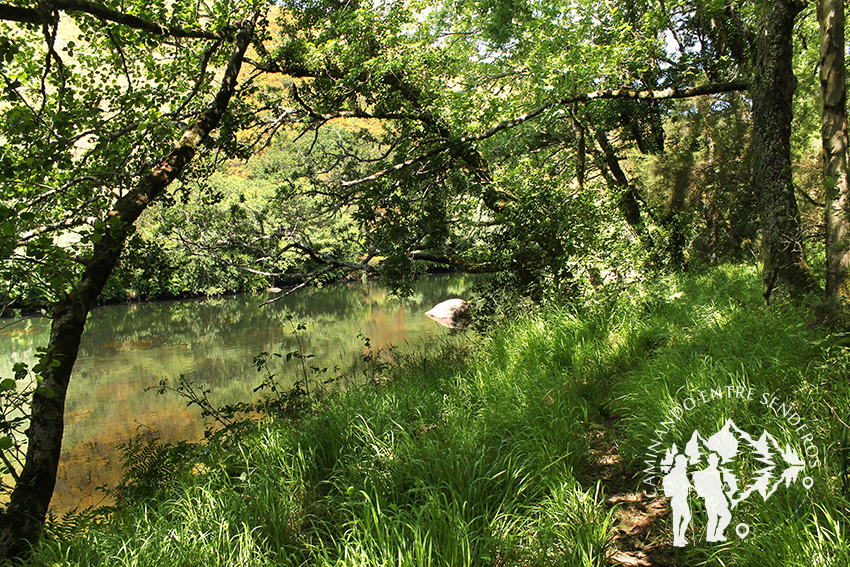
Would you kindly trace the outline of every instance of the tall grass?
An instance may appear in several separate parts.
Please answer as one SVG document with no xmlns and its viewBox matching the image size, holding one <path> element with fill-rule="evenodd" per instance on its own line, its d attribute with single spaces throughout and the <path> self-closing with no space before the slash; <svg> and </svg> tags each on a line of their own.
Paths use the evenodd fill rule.
<svg viewBox="0 0 850 567">
<path fill-rule="evenodd" d="M 406 357 L 377 379 L 331 396 L 320 409 L 293 423 L 266 418 L 229 440 L 197 452 L 173 478 L 80 530 L 58 530 L 36 550 L 37 565 L 548 565 L 595 566 L 607 564 L 616 512 L 591 474 L 591 428 L 610 427 L 636 490 L 640 485 L 641 462 L 660 419 L 700 390 L 728 386 L 769 391 L 800 410 L 822 447 L 823 465 L 812 473 L 816 484 L 806 493 L 779 490 L 766 505 L 735 511 L 760 537 L 709 545 L 689 535 L 697 544 L 676 551 L 681 565 L 848 565 L 847 502 L 841 494 L 842 440 L 848 397 L 848 348 L 843 335 L 823 333 L 805 319 L 805 311 L 789 306 L 762 306 L 756 274 L 745 268 L 726 267 L 699 277 L 680 277 L 627 285 L 582 307 L 547 305 L 468 344 Z M 780 430 L 784 423 L 774 410 L 734 397 L 695 408 L 678 421 L 670 436 L 715 431 L 729 417 L 750 427 Z M 704 511 L 697 508 L 693 527 L 705 526 Z"/>
<path fill-rule="evenodd" d="M 718 431 L 729 418 L 756 436 L 766 429 L 783 444 L 793 445 L 801 456 L 807 451 L 801 437 L 810 433 L 821 465 L 801 473 L 811 476 L 814 483 L 810 490 L 777 491 L 765 503 L 756 493 L 735 511 L 728 542 L 723 545 L 695 545 L 682 549 L 681 560 L 688 565 L 714 564 L 737 565 L 812 565 L 813 556 L 824 564 L 845 564 L 848 553 L 846 488 L 837 480 L 846 464 L 841 438 L 847 435 L 846 417 L 850 392 L 847 369 L 850 353 L 846 334 L 825 332 L 808 318 L 808 310 L 788 304 L 769 306 L 762 303 L 754 277 L 747 269 L 726 267 L 701 277 L 674 279 L 650 288 L 650 294 L 621 297 L 616 310 L 629 322 L 616 331 L 620 344 L 651 345 L 642 355 L 630 358 L 638 363 L 600 379 L 611 391 L 604 400 L 608 411 L 617 418 L 619 451 L 632 470 L 640 469 L 662 421 L 674 423 L 664 438 L 680 440 L 679 450 L 696 429 L 706 436 Z M 752 534 L 740 540 L 732 528 L 739 522 L 747 524 Z M 705 510 L 696 510 L 697 525 L 705 522 Z M 770 402 L 776 398 L 775 406 L 763 403 L 765 394 Z M 751 400 L 740 392 L 753 392 Z M 807 427 L 802 433 L 798 428 L 802 422 Z M 800 417 L 789 421 L 792 411 Z"/>
</svg>

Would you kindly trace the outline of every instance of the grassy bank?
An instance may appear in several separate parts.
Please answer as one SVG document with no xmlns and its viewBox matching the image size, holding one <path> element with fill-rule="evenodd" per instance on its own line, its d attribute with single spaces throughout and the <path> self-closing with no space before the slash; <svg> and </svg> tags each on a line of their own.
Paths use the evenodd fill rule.
<svg viewBox="0 0 850 567">
<path fill-rule="evenodd" d="M 49 565 L 582 565 L 604 565 L 613 550 L 617 508 L 606 502 L 608 482 L 599 482 L 594 447 L 603 428 L 622 466 L 618 485 L 642 491 L 647 448 L 658 438 L 658 424 L 678 414 L 664 440 L 686 440 L 695 428 L 708 437 L 729 419 L 757 434 L 763 429 L 789 443 L 800 438 L 781 411 L 759 402 L 764 391 L 796 410 L 810 428 L 821 466 L 802 471 L 814 484 L 802 491 L 799 480 L 779 489 L 766 503 L 756 493 L 736 512 L 727 543 L 700 542 L 706 512 L 695 503 L 688 548 L 667 548 L 667 558 L 679 565 L 849 565 L 850 555 L 841 473 L 846 464 L 840 443 L 847 435 L 849 347 L 843 335 L 826 335 L 790 306 L 763 306 L 755 273 L 747 268 L 723 268 L 706 275 L 627 285 L 581 308 L 547 306 L 494 330 L 488 338 L 404 359 L 369 382 L 329 398 L 317 411 L 293 423 L 280 419 L 261 419 L 229 439 L 200 448 L 172 450 L 139 443 L 129 462 L 130 482 L 119 507 L 106 517 L 84 517 L 54 525 L 52 535 L 38 550 L 35 563 Z M 664 542 L 671 538 L 671 519 L 655 518 L 654 537 Z M 700 403 L 700 391 L 757 392 L 751 397 L 731 395 Z M 746 523 L 753 532 L 744 540 L 733 535 L 736 523 Z"/>
</svg>

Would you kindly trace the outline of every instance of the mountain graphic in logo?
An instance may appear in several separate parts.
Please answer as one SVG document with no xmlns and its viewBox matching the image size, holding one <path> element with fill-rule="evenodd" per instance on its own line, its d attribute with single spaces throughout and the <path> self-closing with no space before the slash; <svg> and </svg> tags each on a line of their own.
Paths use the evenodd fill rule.
<svg viewBox="0 0 850 567">
<path fill-rule="evenodd" d="M 664 493 L 669 498 L 673 514 L 674 534 L 674 546 L 681 547 L 686 545 L 685 533 L 692 517 L 689 500 L 691 489 L 703 499 L 708 518 L 706 541 L 726 541 L 725 531 L 732 518 L 731 511 L 754 492 L 758 492 L 765 502 L 783 482 L 787 488 L 796 481 L 806 466 L 796 449 L 786 444 L 784 448 L 765 429 L 757 440 L 736 426 L 732 420 L 728 420 L 720 430 L 706 439 L 696 429 L 681 453 L 675 443 L 666 452 L 660 463 Z M 749 469 L 747 477 L 752 478 L 752 483 L 742 489 L 732 466 L 737 463 L 737 470 Z M 750 532 L 747 524 L 739 524 L 735 531 L 742 539 Z"/>
</svg>

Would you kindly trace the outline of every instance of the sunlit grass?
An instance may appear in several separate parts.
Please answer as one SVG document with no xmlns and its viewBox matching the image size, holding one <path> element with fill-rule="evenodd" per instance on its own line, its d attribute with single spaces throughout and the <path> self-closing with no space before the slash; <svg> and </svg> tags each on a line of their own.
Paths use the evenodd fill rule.
<svg viewBox="0 0 850 567">
<path fill-rule="evenodd" d="M 36 562 L 51 565 L 546 565 L 603 566 L 611 549 L 615 512 L 590 472 L 590 430 L 602 424 L 612 427 L 618 451 L 639 490 L 641 460 L 660 420 L 698 391 L 767 391 L 799 410 L 818 440 L 822 465 L 811 473 L 816 484 L 808 492 L 778 491 L 765 507 L 757 495 L 734 514 L 760 536 L 757 540 L 732 538 L 722 544 L 699 543 L 706 513 L 697 507 L 690 538 L 700 544 L 673 551 L 682 565 L 848 565 L 847 501 L 841 494 L 850 357 L 844 336 L 825 333 L 791 305 L 763 306 L 756 273 L 746 268 L 726 267 L 702 276 L 670 278 L 622 288 L 591 306 L 546 306 L 475 341 L 447 344 L 438 352 L 401 355 L 396 366 L 365 373 L 367 383 L 332 394 L 318 411 L 294 423 L 263 420 L 221 446 L 213 444 L 167 486 L 88 528 L 42 544 Z M 773 431 L 784 428 L 782 415 L 756 401 L 732 396 L 688 410 L 670 431 L 671 438 L 716 431 L 729 416 L 742 426 Z"/>
</svg>

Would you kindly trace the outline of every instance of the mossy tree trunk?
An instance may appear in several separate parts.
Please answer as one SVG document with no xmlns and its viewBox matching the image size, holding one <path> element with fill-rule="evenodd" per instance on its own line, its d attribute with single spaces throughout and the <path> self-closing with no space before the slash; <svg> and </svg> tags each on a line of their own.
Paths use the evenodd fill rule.
<svg viewBox="0 0 850 567">
<path fill-rule="evenodd" d="M 790 146 L 793 95 L 796 87 L 796 79 L 792 69 L 794 19 L 804 6 L 804 2 L 796 0 L 773 0 L 765 8 L 757 45 L 753 84 L 751 88 L 752 101 L 754 165 L 753 182 L 761 219 L 764 297 L 768 302 L 776 292 L 786 292 L 793 298 L 815 288 L 814 278 L 806 262 L 800 226 L 800 219 L 792 181 Z"/>
</svg>

